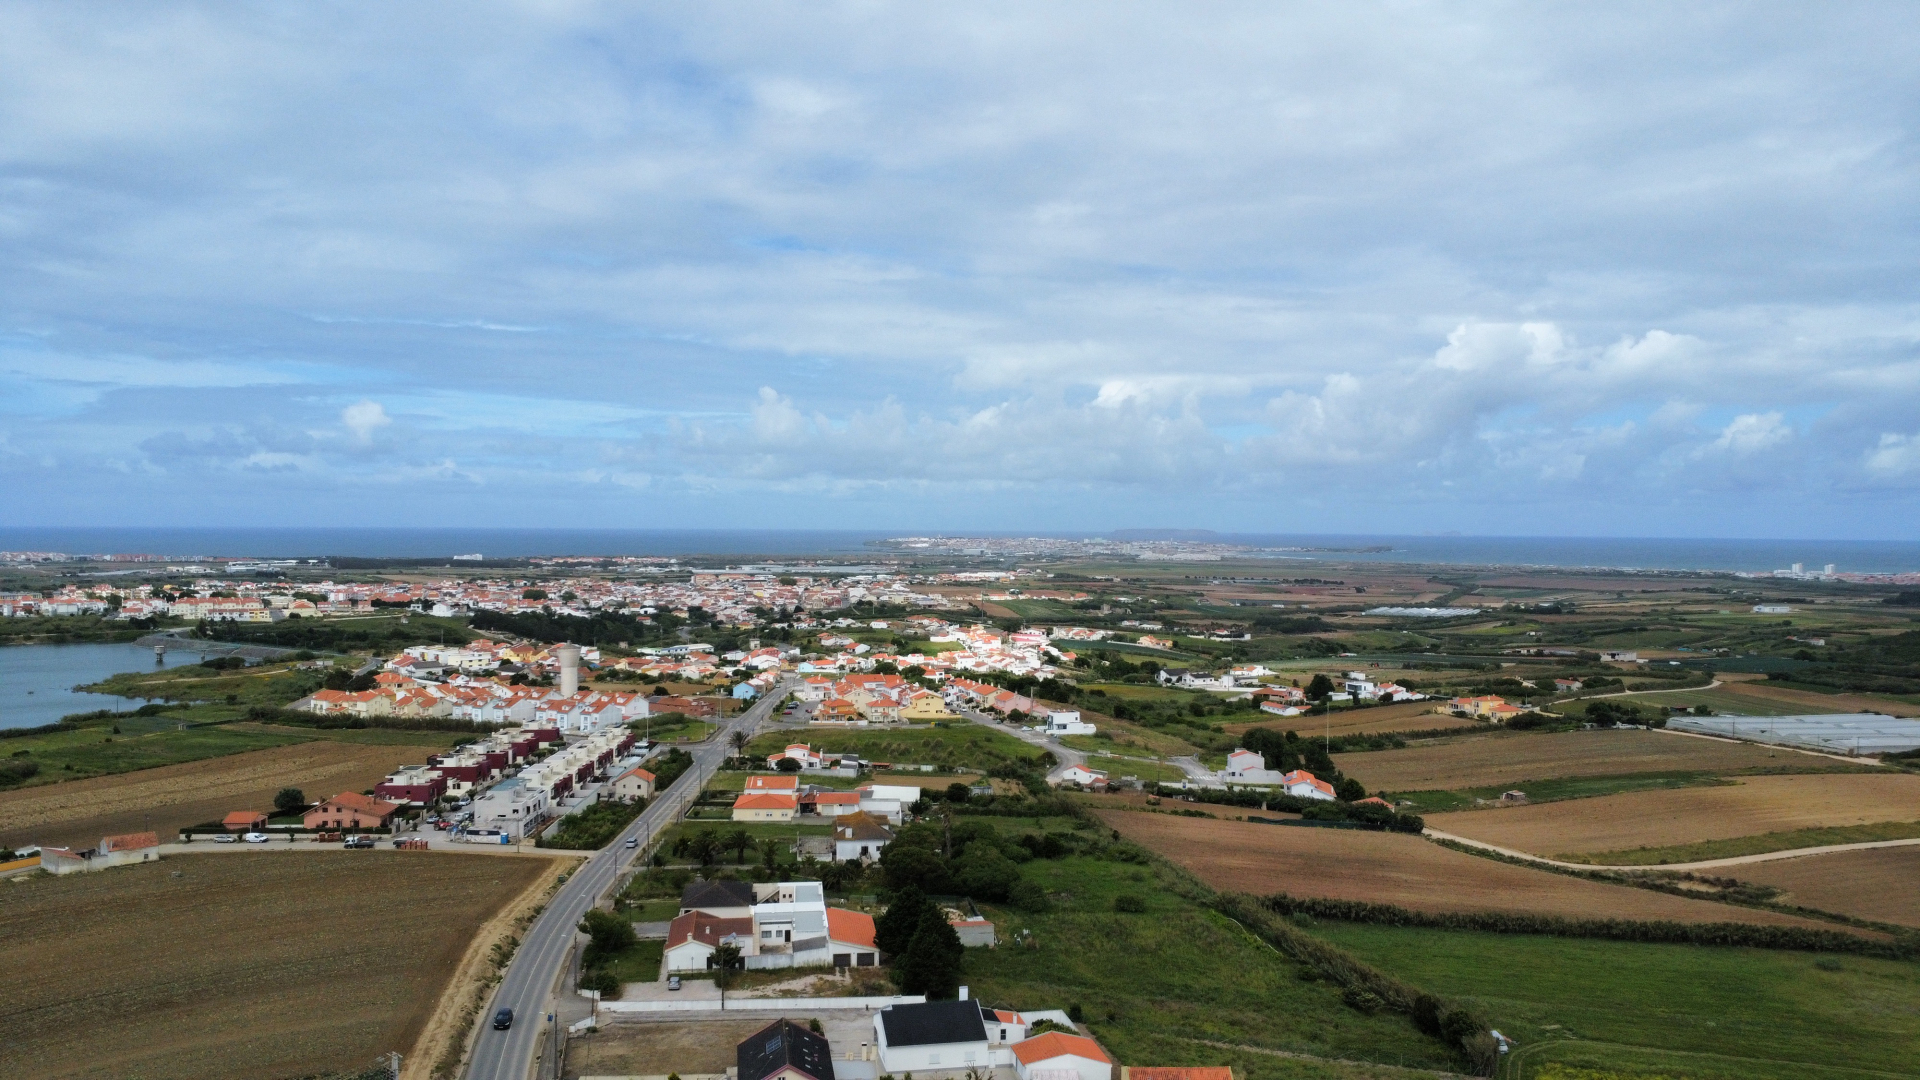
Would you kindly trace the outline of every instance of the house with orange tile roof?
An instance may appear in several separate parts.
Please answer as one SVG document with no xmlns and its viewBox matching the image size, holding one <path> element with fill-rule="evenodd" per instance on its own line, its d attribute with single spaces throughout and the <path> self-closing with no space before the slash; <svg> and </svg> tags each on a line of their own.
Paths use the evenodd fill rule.
<svg viewBox="0 0 1920 1080">
<path fill-rule="evenodd" d="M 263 812 L 246 810 L 229 812 L 222 820 L 223 827 L 230 832 L 260 831 L 265 829 L 269 820 L 269 815 Z"/>
<path fill-rule="evenodd" d="M 756 793 L 742 793 L 733 803 L 731 819 L 736 822 L 791 822 L 798 811 L 799 800 L 797 794 L 768 792 Z"/>
<path fill-rule="evenodd" d="M 1305 770 L 1292 770 L 1282 778 L 1281 788 L 1285 794 L 1303 798 L 1325 801 L 1335 800 L 1336 796 L 1332 785 L 1320 780 L 1313 774 Z"/>
<path fill-rule="evenodd" d="M 1012 1050 L 1018 1080 L 1113 1080 L 1113 1061 L 1095 1041 L 1087 1037 L 1055 1031 L 1050 1031 L 1014 1044 Z"/>
<path fill-rule="evenodd" d="M 304 815 L 303 824 L 305 829 L 333 831 L 385 827 L 400 808 L 397 804 L 353 792 L 344 792 L 313 807 Z"/>
</svg>

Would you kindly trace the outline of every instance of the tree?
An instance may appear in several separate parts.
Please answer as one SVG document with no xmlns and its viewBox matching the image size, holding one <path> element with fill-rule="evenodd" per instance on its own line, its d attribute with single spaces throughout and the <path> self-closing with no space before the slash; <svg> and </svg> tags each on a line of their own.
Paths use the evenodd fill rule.
<svg viewBox="0 0 1920 1080">
<path fill-rule="evenodd" d="M 897 839 L 882 850 L 880 861 L 890 887 L 897 890 L 910 887 L 921 891 L 944 894 L 951 891 L 951 882 L 946 862 L 937 852 L 916 844 L 903 844 Z"/>
<path fill-rule="evenodd" d="M 721 849 L 721 845 L 711 830 L 701 830 L 688 842 L 688 853 L 694 857 L 703 868 L 711 866 L 716 859 Z"/>
<path fill-rule="evenodd" d="M 1323 702 L 1329 699 L 1334 692 L 1335 688 L 1331 679 L 1325 673 L 1317 673 L 1313 677 L 1305 691 L 1305 695 L 1309 700 Z"/>
<path fill-rule="evenodd" d="M 958 782 L 949 785 L 945 793 L 946 800 L 951 803 L 966 803 L 971 795 L 971 790 L 968 784 Z"/>
<path fill-rule="evenodd" d="M 522 595 L 523 599 L 539 601 L 548 599 L 548 595 L 546 591 L 536 588 L 529 588 L 524 590 Z"/>
<path fill-rule="evenodd" d="M 737 827 L 727 836 L 727 844 L 734 852 L 736 862 L 744 862 L 746 852 L 754 843 L 752 836 L 746 829 Z"/>
<path fill-rule="evenodd" d="M 891 956 L 903 955 L 917 930 L 925 912 L 935 907 L 916 886 L 909 884 L 900 888 L 888 908 L 875 922 L 875 940 L 880 951 Z"/>
<path fill-rule="evenodd" d="M 636 944 L 637 939 L 632 922 L 613 912 L 595 908 L 587 911 L 577 929 L 590 936 L 589 950 L 597 957 L 606 957 L 622 952 Z"/>
<path fill-rule="evenodd" d="M 766 837 L 760 841 L 759 847 L 763 858 L 763 865 L 770 874 L 776 871 L 780 849 L 784 846 L 783 841 L 775 837 Z"/>
<path fill-rule="evenodd" d="M 955 862 L 953 874 L 957 884 L 971 897 L 994 902 L 1007 900 L 1012 889 L 1021 879 L 1019 867 L 990 841 L 980 840 L 967 845 L 960 859 Z"/>
<path fill-rule="evenodd" d="M 734 753 L 733 756 L 738 757 L 744 756 L 745 751 L 751 740 L 751 736 L 745 730 L 736 730 L 729 736 L 729 743 Z"/>
<path fill-rule="evenodd" d="M 284 815 L 289 815 L 303 810 L 307 805 L 307 801 L 301 789 L 292 787 L 286 787 L 277 792 L 273 801 L 274 808 Z"/>
<path fill-rule="evenodd" d="M 956 932 L 937 908 L 931 908 L 925 912 L 904 956 L 895 963 L 894 979 L 903 992 L 924 994 L 931 999 L 949 998 L 955 995 L 961 977 L 964 949 Z"/>
<path fill-rule="evenodd" d="M 723 991 L 730 988 L 734 980 L 734 973 L 744 964 L 739 946 L 729 942 L 716 947 L 711 958 L 714 966 L 716 986 Z"/>
<path fill-rule="evenodd" d="M 1367 797 L 1367 793 L 1363 785 L 1350 777 L 1341 779 L 1336 785 L 1336 798 L 1344 802 L 1354 802 Z"/>
<path fill-rule="evenodd" d="M 797 759 L 788 757 L 783 757 L 776 763 L 776 770 L 783 772 L 797 772 L 801 770 L 801 764 Z"/>
</svg>

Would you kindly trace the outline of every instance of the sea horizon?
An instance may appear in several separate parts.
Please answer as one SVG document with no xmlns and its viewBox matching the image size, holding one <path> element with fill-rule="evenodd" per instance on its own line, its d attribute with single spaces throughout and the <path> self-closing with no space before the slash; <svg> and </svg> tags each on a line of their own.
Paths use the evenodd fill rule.
<svg viewBox="0 0 1920 1080">
<path fill-rule="evenodd" d="M 1149 530 L 1123 529 L 1087 530 L 767 529 L 568 529 L 361 527 L 153 527 L 0 526 L 0 552 L 57 552 L 74 556 L 140 554 L 179 559 L 237 557 L 272 558 L 437 558 L 478 554 L 490 559 L 550 556 L 757 557 L 840 558 L 889 554 L 872 543 L 906 535 L 993 538 L 1097 539 Z M 1268 549 L 1275 561 L 1382 562 L 1480 566 L 1518 566 L 1724 572 L 1766 572 L 1800 563 L 1812 571 L 1833 564 L 1840 573 L 1893 574 L 1920 571 L 1920 541 L 1746 538 L 1246 533 L 1183 531 L 1180 539 Z"/>
</svg>

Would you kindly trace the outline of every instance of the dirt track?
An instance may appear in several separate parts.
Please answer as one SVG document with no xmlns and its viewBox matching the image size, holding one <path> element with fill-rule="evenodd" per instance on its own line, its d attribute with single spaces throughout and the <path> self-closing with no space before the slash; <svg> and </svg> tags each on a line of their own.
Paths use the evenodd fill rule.
<svg viewBox="0 0 1920 1080">
<path fill-rule="evenodd" d="M 1434 829 L 1540 855 L 1578 854 L 1667 846 L 1801 829 L 1920 819 L 1920 776 L 1909 774 L 1841 774 L 1742 777 L 1725 786 L 1646 791 L 1495 810 L 1466 811 L 1429 815 L 1428 824 Z"/>
<path fill-rule="evenodd" d="M 1330 717 L 1311 715 L 1288 717 L 1273 716 L 1261 721 L 1222 725 L 1225 732 L 1238 735 L 1253 728 L 1296 731 L 1303 736 L 1325 733 L 1333 735 L 1400 732 L 1450 728 L 1491 730 L 1490 726 L 1479 721 L 1463 719 L 1433 712 L 1434 701 L 1419 701 L 1332 713 Z"/>
<path fill-rule="evenodd" d="M 1762 863 L 1724 870 L 1715 873 L 1782 889 L 1781 902 L 1878 921 L 1920 927 L 1920 845 L 1836 853 Z"/>
<path fill-rule="evenodd" d="M 312 799 L 368 789 L 399 764 L 424 761 L 432 748 L 415 745 L 369 745 L 316 739 L 316 741 L 119 774 L 34 787 L 0 794 L 0 845 L 39 844 L 93 846 L 104 836 L 153 829 L 166 838 L 180 827 L 218 819 L 230 811 L 245 809 L 271 811 L 273 795 L 283 787 L 299 787 Z"/>
<path fill-rule="evenodd" d="M 1407 791 L 1455 789 L 1567 777 L 1677 771 L 1716 773 L 1771 770 L 1805 772 L 1846 770 L 1852 768 L 1839 762 L 1751 744 L 1679 738 L 1635 728 L 1541 734 L 1514 732 L 1396 749 L 1334 755 L 1336 765 L 1372 790 Z"/>
<path fill-rule="evenodd" d="M 1525 912 L 1575 917 L 1604 917 L 1691 922 L 1735 922 L 1829 928 L 1833 924 L 1581 879 L 1464 854 L 1408 834 L 1267 825 L 1124 811 L 1096 811 L 1099 817 L 1127 837 L 1184 866 L 1214 888 L 1265 895 L 1280 892 L 1302 897 L 1366 901 L 1434 912 Z"/>
<path fill-rule="evenodd" d="M 546 860 L 399 852 L 331 851 L 255 857 L 183 856 L 95 873 L 0 886 L 0 939 L 7 941 L 9 964 L 32 976 L 0 980 L 0 1076 L 107 1077 L 152 1080 L 255 1080 L 365 1067 L 378 1053 L 409 1050 L 477 928 L 550 866 Z"/>
</svg>

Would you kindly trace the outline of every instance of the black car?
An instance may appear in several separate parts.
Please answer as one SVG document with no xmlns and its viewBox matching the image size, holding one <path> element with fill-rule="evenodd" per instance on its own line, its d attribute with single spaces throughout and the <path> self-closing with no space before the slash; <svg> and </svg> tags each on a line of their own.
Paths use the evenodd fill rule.
<svg viewBox="0 0 1920 1080">
<path fill-rule="evenodd" d="M 495 1014 L 492 1025 L 495 1030 L 505 1030 L 510 1028 L 513 1022 L 514 1014 L 512 1008 L 501 1008 Z"/>
</svg>

